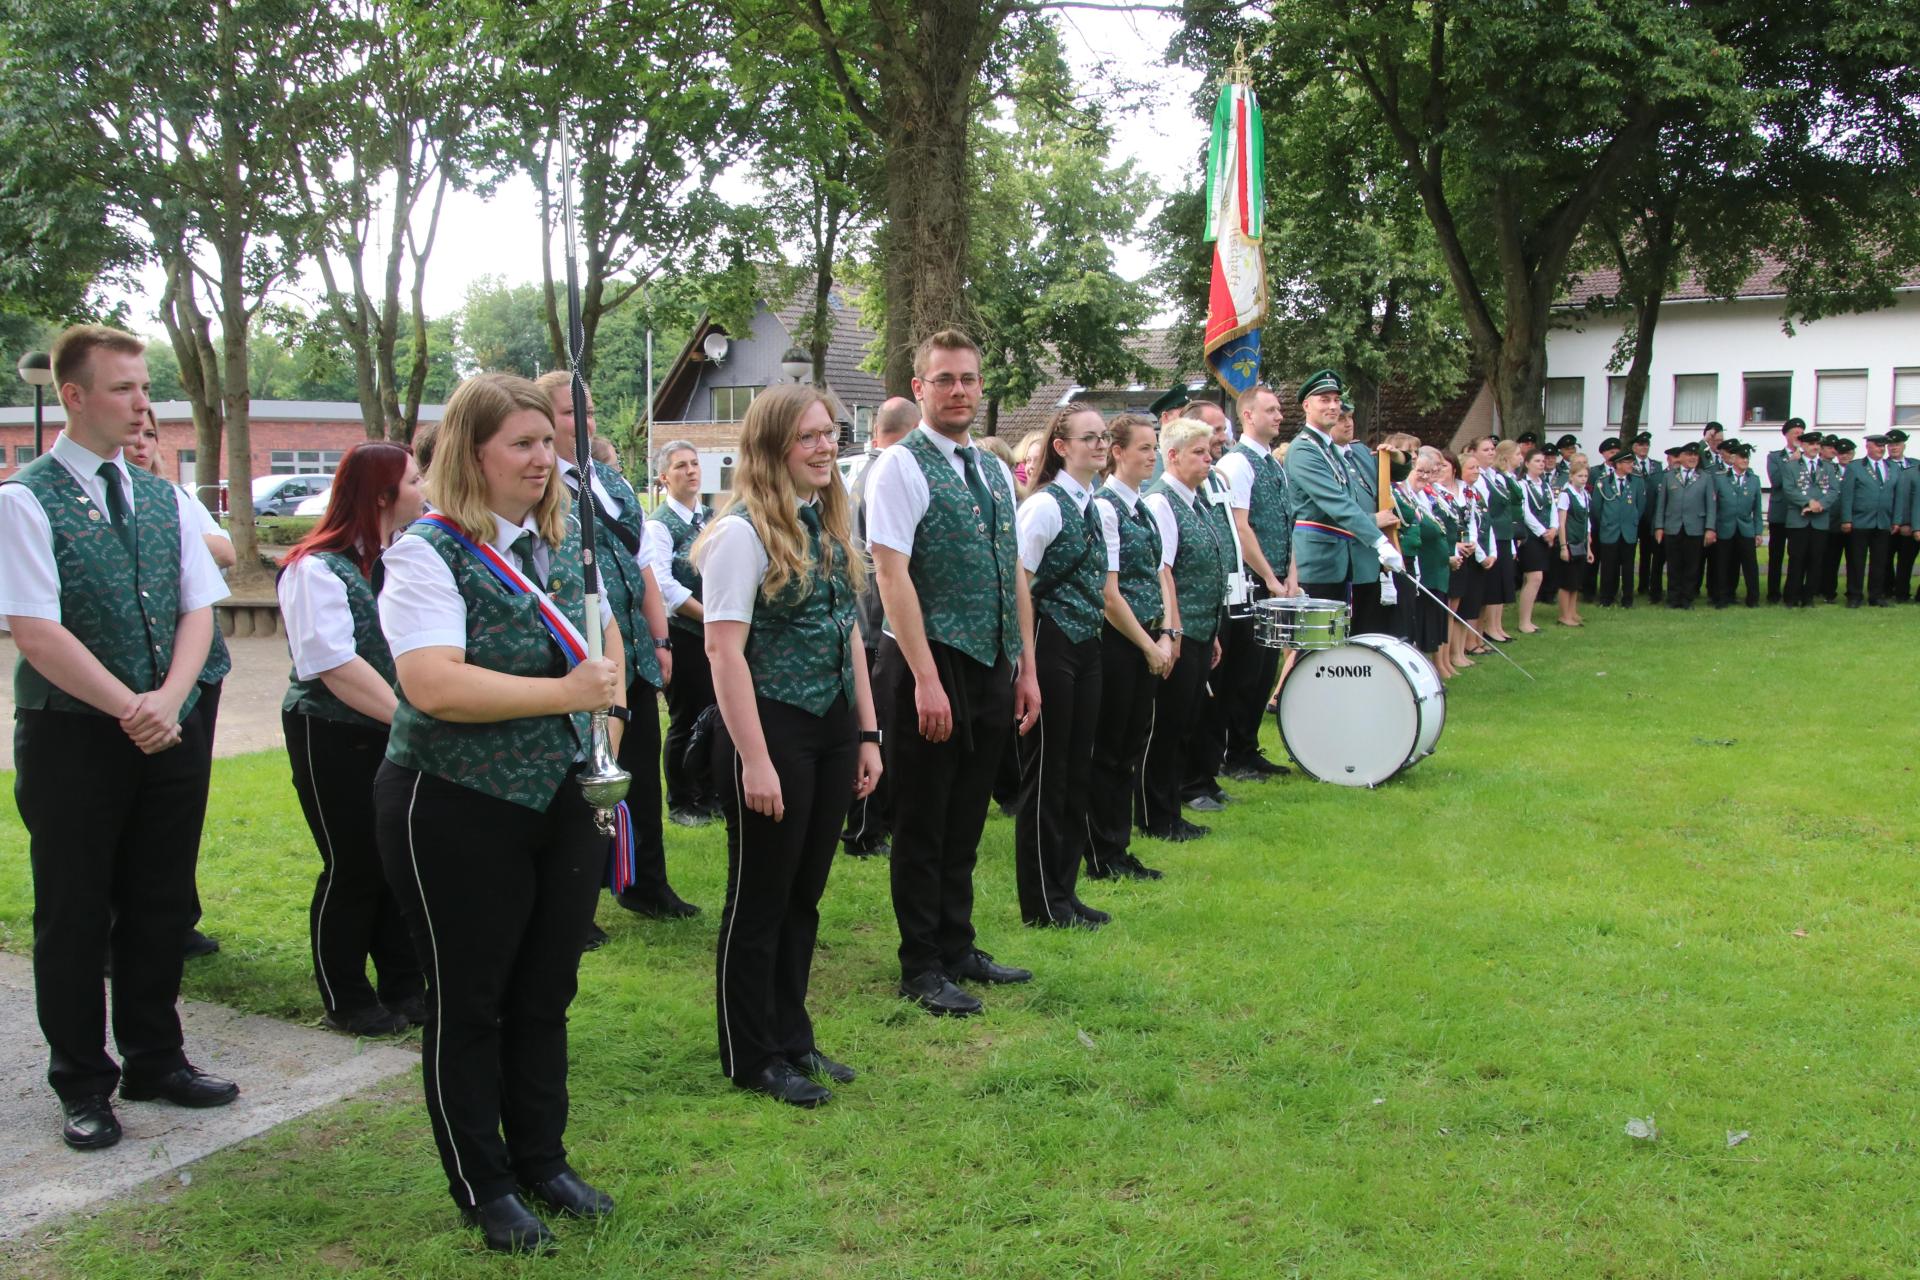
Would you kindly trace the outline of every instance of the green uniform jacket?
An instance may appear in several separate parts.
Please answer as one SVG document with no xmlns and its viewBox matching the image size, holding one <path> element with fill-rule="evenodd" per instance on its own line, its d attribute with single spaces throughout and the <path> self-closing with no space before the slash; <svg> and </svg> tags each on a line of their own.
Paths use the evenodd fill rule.
<svg viewBox="0 0 1920 1280">
<path fill-rule="evenodd" d="M 1714 528 L 1718 537 L 1757 537 L 1762 524 L 1760 486 L 1759 478 L 1751 470 L 1741 473 L 1730 469 L 1713 475 L 1715 506 Z"/>
<path fill-rule="evenodd" d="M 1437 594 L 1445 596 L 1450 585 L 1451 567 L 1450 558 L 1459 538 L 1458 526 L 1443 503 L 1434 498 L 1431 502 L 1432 514 L 1422 511 L 1418 517 L 1419 537 L 1417 562 L 1421 583 Z"/>
<path fill-rule="evenodd" d="M 1784 467 L 1791 460 L 1788 451 L 1783 448 L 1770 451 L 1766 454 L 1765 465 L 1766 481 L 1768 488 L 1767 517 L 1769 525 L 1785 525 L 1790 506 L 1784 490 Z M 1798 458 L 1797 451 L 1791 458 Z"/>
<path fill-rule="evenodd" d="M 1894 519 L 1896 525 L 1911 528 L 1920 517 L 1920 464 L 1916 464 L 1913 459 L 1904 458 L 1893 461 L 1898 470 L 1898 481 L 1896 488 Z"/>
<path fill-rule="evenodd" d="M 1811 528 L 1824 531 L 1831 527 L 1835 508 L 1839 498 L 1837 477 L 1831 465 L 1823 460 L 1816 460 L 1810 471 L 1803 459 L 1781 465 L 1781 481 L 1786 503 L 1786 528 L 1791 529 Z M 1806 511 L 1808 504 L 1818 501 L 1823 510 L 1810 514 Z"/>
<path fill-rule="evenodd" d="M 1504 544 L 1514 540 L 1522 487 L 1517 480 L 1496 470 L 1487 472 L 1489 496 L 1487 517 L 1491 525 L 1494 537 Z"/>
<path fill-rule="evenodd" d="M 1332 445 L 1326 436 L 1313 428 L 1303 426 L 1287 452 L 1286 472 L 1293 503 L 1294 526 L 1291 547 L 1296 579 L 1302 583 L 1365 582 L 1378 578 L 1379 563 L 1374 544 L 1380 535 L 1374 514 L 1370 477 L 1363 482 L 1360 473 L 1363 469 L 1350 454 Z"/>
<path fill-rule="evenodd" d="M 1656 493 L 1655 527 L 1670 534 L 1702 535 L 1715 526 L 1714 487 L 1711 477 L 1697 470 L 1688 479 L 1683 469 L 1676 468 L 1666 472 Z"/>
<path fill-rule="evenodd" d="M 1624 481 L 1617 475 L 1601 476 L 1599 483 L 1592 491 L 1597 542 L 1604 544 L 1623 543 L 1631 545 L 1637 542 L 1645 500 L 1645 489 L 1638 476 L 1629 474 Z"/>
<path fill-rule="evenodd" d="M 1895 522 L 1893 518 L 1897 478 L 1883 458 L 1881 465 L 1886 474 L 1884 481 L 1876 471 L 1870 459 L 1857 459 L 1846 468 L 1840 491 L 1840 521 L 1864 530 L 1890 529 Z"/>
</svg>

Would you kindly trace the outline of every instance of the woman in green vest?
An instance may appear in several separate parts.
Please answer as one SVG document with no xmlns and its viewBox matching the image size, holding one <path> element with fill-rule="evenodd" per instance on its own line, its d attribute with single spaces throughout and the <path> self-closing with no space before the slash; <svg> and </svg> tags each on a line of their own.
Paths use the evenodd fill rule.
<svg viewBox="0 0 1920 1280">
<path fill-rule="evenodd" d="M 1141 863 L 1129 850 L 1144 757 L 1153 720 L 1156 692 L 1172 667 L 1179 616 L 1159 530 L 1140 493 L 1152 478 L 1157 459 L 1157 429 L 1151 417 L 1122 413 L 1107 426 L 1112 435 L 1108 479 L 1093 499 L 1102 527 L 1104 550 L 1101 699 L 1094 743 L 1087 820 L 1087 867 L 1090 878 L 1160 879 L 1162 873 Z"/>
<path fill-rule="evenodd" d="M 1557 584 L 1560 626 L 1578 627 L 1583 625 L 1578 610 L 1578 603 L 1594 558 L 1591 535 L 1592 521 L 1589 495 L 1587 491 L 1588 465 L 1584 455 L 1575 454 L 1570 463 L 1567 485 L 1556 499 L 1559 513 L 1558 556 L 1562 571 Z"/>
<path fill-rule="evenodd" d="M 1533 622 L 1533 610 L 1547 576 L 1557 535 L 1556 500 L 1547 476 L 1545 455 L 1536 450 L 1527 454 L 1524 479 L 1521 485 L 1520 509 L 1524 531 L 1518 539 L 1516 557 L 1520 580 L 1517 627 L 1520 634 L 1535 634 L 1539 629 Z"/>
<path fill-rule="evenodd" d="M 590 744 L 589 712 L 624 707 L 622 637 L 607 617 L 603 658 L 589 658 L 581 634 L 589 622 L 577 530 L 557 468 L 552 409 L 547 395 L 527 379 L 484 373 L 461 384 L 450 398 L 437 436 L 427 495 L 434 513 L 410 526 L 385 553 L 379 615 L 399 681 L 393 725 L 373 794 L 380 856 L 428 975 L 422 1070 L 428 1111 L 452 1196 L 492 1250 L 544 1252 L 553 1237 L 519 1192 L 559 1214 L 593 1219 L 611 1213 L 613 1202 L 570 1169 L 564 1146 L 568 1057 L 566 1015 L 608 855 L 577 781 Z M 616 753 L 621 724 L 608 724 Z"/>
<path fill-rule="evenodd" d="M 1079 901 L 1075 887 L 1088 833 L 1087 816 L 1094 745 L 1102 688 L 1100 637 L 1105 604 L 1106 554 L 1092 487 L 1108 461 L 1111 437 L 1102 415 L 1092 408 L 1057 409 L 1049 423 L 1039 465 L 1029 476 L 1028 495 L 1016 514 L 1020 573 L 1028 583 L 1035 616 L 1036 671 L 1041 691 L 1041 714 L 1035 730 L 1016 738 L 1022 784 L 1015 825 L 1016 884 L 1022 920 L 1030 927 L 1097 928 L 1111 917 Z"/>
<path fill-rule="evenodd" d="M 396 706 L 393 662 L 379 624 L 374 583 L 383 550 L 422 513 L 423 479 L 409 451 L 397 444 L 368 441 L 354 445 L 340 460 L 324 517 L 289 553 L 278 576 L 278 596 L 293 665 L 281 716 L 295 789 L 322 860 L 309 910 L 311 954 L 327 1025 L 351 1035 L 395 1035 L 426 1019 L 422 971 L 395 894 L 387 885 L 376 843 L 372 792 Z M 377 988 L 366 978 L 369 958 L 377 974 Z"/>
<path fill-rule="evenodd" d="M 856 1073 L 820 1052 L 805 1005 L 823 895 L 849 796 L 869 794 L 881 775 L 880 743 L 855 605 L 864 570 L 851 548 L 849 502 L 837 469 L 837 429 L 824 396 L 811 386 L 785 384 L 756 397 L 744 418 L 732 499 L 695 542 L 692 559 L 702 578 L 706 650 L 723 727 L 715 742 L 714 781 L 727 826 L 728 880 L 716 959 L 717 1036 L 722 1070 L 735 1085 L 796 1106 L 813 1107 L 832 1096 L 819 1077 L 849 1084 Z"/>
</svg>

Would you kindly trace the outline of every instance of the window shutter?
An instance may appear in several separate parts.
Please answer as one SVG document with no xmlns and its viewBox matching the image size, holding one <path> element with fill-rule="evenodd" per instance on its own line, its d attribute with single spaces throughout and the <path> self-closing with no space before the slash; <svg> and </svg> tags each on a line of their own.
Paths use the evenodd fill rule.
<svg viewBox="0 0 1920 1280">
<path fill-rule="evenodd" d="M 1817 423 L 1821 427 L 1863 426 L 1866 419 L 1866 401 L 1867 379 L 1864 373 L 1823 374 L 1818 377 L 1816 408 Z"/>
</svg>

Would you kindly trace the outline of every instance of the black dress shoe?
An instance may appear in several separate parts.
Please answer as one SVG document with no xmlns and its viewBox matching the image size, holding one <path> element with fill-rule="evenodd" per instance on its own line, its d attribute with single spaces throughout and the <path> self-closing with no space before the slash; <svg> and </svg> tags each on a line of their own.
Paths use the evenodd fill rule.
<svg viewBox="0 0 1920 1280">
<path fill-rule="evenodd" d="M 189 1064 L 184 1065 L 151 1081 L 138 1083 L 130 1079 L 123 1079 L 120 1088 L 121 1097 L 128 1101 L 161 1101 L 190 1108 L 207 1108 L 228 1105 L 240 1095 L 239 1087 L 234 1083 L 205 1073 Z"/>
<path fill-rule="evenodd" d="M 938 970 L 930 970 L 901 982 L 899 989 L 901 995 L 911 1000 L 928 1012 L 937 1016 L 969 1016 L 980 1012 L 983 1006 L 978 999 L 960 989 Z"/>
<path fill-rule="evenodd" d="M 1224 802 L 1207 793 L 1203 793 L 1183 800 L 1183 807 L 1199 812 L 1211 813 L 1223 811 L 1226 806 Z"/>
<path fill-rule="evenodd" d="M 411 1024 L 406 1016 L 377 1003 L 361 1009 L 332 1011 L 324 1015 L 323 1022 L 331 1029 L 351 1035 L 365 1037 L 380 1037 L 401 1034 L 408 1030 Z"/>
<path fill-rule="evenodd" d="M 812 1077 L 824 1076 L 840 1084 L 851 1084 L 858 1076 L 854 1069 L 827 1057 L 816 1049 L 795 1060 L 793 1065 L 805 1075 Z"/>
<path fill-rule="evenodd" d="M 1111 922 L 1112 918 L 1110 913 L 1094 908 L 1075 898 L 1072 905 L 1076 914 L 1082 919 L 1096 926 L 1104 925 Z"/>
<path fill-rule="evenodd" d="M 890 840 L 884 837 L 864 840 L 847 840 L 843 842 L 844 851 L 848 856 L 863 857 L 886 856 L 890 854 Z"/>
<path fill-rule="evenodd" d="M 61 1103 L 65 1119 L 62 1129 L 62 1139 L 69 1148 L 76 1150 L 100 1150 L 115 1145 L 122 1137 L 121 1127 L 106 1096 L 96 1094 Z"/>
<path fill-rule="evenodd" d="M 479 1205 L 461 1208 L 462 1219 L 469 1225 L 480 1226 L 488 1250 L 506 1253 L 547 1253 L 558 1246 L 554 1236 L 517 1193 L 509 1193 Z"/>
<path fill-rule="evenodd" d="M 999 984 L 1015 984 L 1029 982 L 1033 976 L 1030 970 L 997 964 L 991 955 L 976 948 L 968 953 L 958 962 L 948 967 L 953 980 Z"/>
<path fill-rule="evenodd" d="M 383 1001 L 394 1013 L 406 1018 L 411 1025 L 416 1026 L 424 1025 L 427 1019 L 428 1012 L 424 993 L 415 993 L 391 1002 Z"/>
<path fill-rule="evenodd" d="M 815 1107 L 831 1098 L 831 1092 L 827 1088 L 807 1078 L 793 1064 L 782 1059 L 777 1059 L 752 1076 L 734 1079 L 733 1083 L 740 1088 L 761 1093 L 787 1104 L 807 1108 Z"/>
<path fill-rule="evenodd" d="M 1150 828 L 1145 832 L 1150 837 L 1176 843 L 1190 841 L 1209 834 L 1210 829 L 1181 819 L 1177 819 L 1166 828 L 1156 829 Z"/>
<path fill-rule="evenodd" d="M 611 1215 L 615 1203 L 610 1196 L 586 1183 L 572 1169 L 564 1169 L 553 1177 L 527 1185 L 525 1191 L 551 1211 L 580 1219 L 598 1219 Z"/>
<path fill-rule="evenodd" d="M 596 923 L 590 923 L 583 946 L 583 952 L 591 952 L 599 949 L 609 941 L 609 935 Z"/>
<path fill-rule="evenodd" d="M 1859 599 L 1849 599 L 1847 602 L 1847 608 L 1852 609 L 1857 609 L 1863 607 L 1863 601 Z"/>
<path fill-rule="evenodd" d="M 1291 773 L 1291 769 L 1286 766 L 1273 763 L 1257 752 L 1247 756 L 1237 757 L 1230 761 L 1227 769 L 1228 777 L 1235 777 L 1244 774 L 1256 779 L 1266 777 L 1284 776 Z"/>
<path fill-rule="evenodd" d="M 615 900 L 621 907 L 648 918 L 666 920 L 690 918 L 700 913 L 700 908 L 683 900 L 669 888 L 659 897 L 643 897 L 629 893 L 618 894 Z"/>
<path fill-rule="evenodd" d="M 1163 879 L 1163 871 L 1143 865 L 1131 852 L 1127 852 L 1117 861 L 1117 870 L 1121 876 L 1137 880 L 1150 881 Z"/>
<path fill-rule="evenodd" d="M 196 929 L 189 930 L 183 949 L 183 955 L 187 960 L 217 953 L 220 949 L 220 942 Z"/>
</svg>

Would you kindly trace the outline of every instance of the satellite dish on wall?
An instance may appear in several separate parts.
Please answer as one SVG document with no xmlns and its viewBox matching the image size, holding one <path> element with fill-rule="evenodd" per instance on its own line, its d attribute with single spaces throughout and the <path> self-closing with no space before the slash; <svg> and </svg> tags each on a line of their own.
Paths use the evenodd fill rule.
<svg viewBox="0 0 1920 1280">
<path fill-rule="evenodd" d="M 702 349 L 707 357 L 716 364 L 723 362 L 730 349 L 730 341 L 726 334 L 713 331 L 703 340 Z"/>
</svg>

